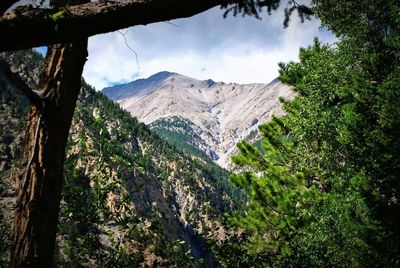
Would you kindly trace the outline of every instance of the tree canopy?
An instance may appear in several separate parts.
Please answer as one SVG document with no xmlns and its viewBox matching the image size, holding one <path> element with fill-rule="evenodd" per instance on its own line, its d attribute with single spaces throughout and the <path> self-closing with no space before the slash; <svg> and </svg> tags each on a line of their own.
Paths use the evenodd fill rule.
<svg viewBox="0 0 400 268">
<path fill-rule="evenodd" d="M 259 147 L 243 142 L 238 145 L 241 153 L 233 159 L 244 171 L 232 176 L 232 181 L 249 192 L 249 202 L 247 210 L 230 218 L 229 223 L 245 231 L 237 238 L 243 245 L 231 240 L 215 251 L 221 263 L 231 267 L 249 265 L 258 266 L 395 266 L 400 262 L 399 231 L 400 207 L 399 203 L 400 145 L 400 65 L 400 3 L 395 0 L 367 0 L 347 1 L 313 0 L 311 9 L 292 0 L 288 0 L 285 12 L 287 24 L 292 13 L 297 10 L 302 20 L 314 13 L 340 39 L 336 45 L 322 45 L 316 40 L 312 47 L 300 49 L 300 62 L 281 64 L 280 79 L 294 87 L 299 95 L 292 101 L 282 100 L 287 116 L 275 119 L 259 128 L 264 137 Z M 15 239 L 12 266 L 51 265 L 52 260 L 47 257 L 52 255 L 62 187 L 64 155 L 69 128 L 79 90 L 81 73 L 87 55 L 86 46 L 87 37 L 125 27 L 190 16 L 219 5 L 236 14 L 258 16 L 260 10 L 265 9 L 269 12 L 278 8 L 279 0 L 185 0 L 162 0 L 118 2 L 110 1 L 86 3 L 82 1 L 73 6 L 66 2 L 48 7 L 27 6 L 4 12 L 17 1 L 1 1 L 0 34 L 0 51 L 51 45 L 39 85 L 39 93 L 34 98 L 40 103 L 31 109 L 26 141 L 26 167 L 20 175 L 20 191 L 14 235 Z M 45 227 L 42 223 L 44 214 L 48 218 Z M 28 189 L 41 189 L 41 191 L 25 191 Z M 24 87 L 29 94 L 36 93 Z"/>
<path fill-rule="evenodd" d="M 92 35 L 115 30 L 125 27 L 190 16 L 219 5 L 236 15 L 238 14 L 258 16 L 258 12 L 265 8 L 270 12 L 278 7 L 279 0 L 260 1 L 246 0 L 221 1 L 215 0 L 196 0 L 184 1 L 180 0 L 122 1 L 103 1 L 90 3 L 86 0 L 67 1 L 63 0 L 50 1 L 48 6 L 42 6 L 43 0 L 35 7 L 27 5 L 7 11 L 16 0 L 0 1 L 0 34 L 3 40 L 0 44 L 0 51 L 21 49 L 44 45 L 49 46 L 37 90 L 29 87 L 10 70 L 6 72 L 8 79 L 19 86 L 32 105 L 29 112 L 26 130 L 24 158 L 23 166 L 15 176 L 18 183 L 18 193 L 14 220 L 10 267 L 48 267 L 52 265 L 61 196 L 64 183 L 63 172 L 65 153 L 69 130 L 77 99 L 80 91 L 82 70 L 87 56 L 87 38 Z M 301 17 L 305 18 L 311 14 L 310 10 L 292 0 L 288 0 L 289 14 L 297 9 Z"/>
<path fill-rule="evenodd" d="M 234 162 L 245 170 L 232 176 L 231 180 L 240 187 L 247 189 L 250 200 L 246 211 L 230 218 L 230 224 L 245 230 L 242 240 L 243 246 L 230 242 L 223 245 L 222 249 L 229 249 L 228 254 L 217 250 L 227 267 L 236 267 L 237 263 L 234 254 L 238 252 L 244 255 L 242 265 L 319 267 L 334 266 L 396 266 L 400 260 L 399 231 L 400 208 L 399 203 L 400 175 L 400 60 L 399 18 L 400 5 L 398 1 L 315 1 L 314 12 L 340 39 L 335 45 L 321 45 L 317 39 L 311 47 L 300 49 L 300 62 L 280 65 L 280 80 L 293 86 L 298 95 L 293 101 L 282 100 L 287 115 L 259 127 L 263 137 L 260 147 L 243 142 L 239 143 L 240 154 L 233 158 Z"/>
</svg>

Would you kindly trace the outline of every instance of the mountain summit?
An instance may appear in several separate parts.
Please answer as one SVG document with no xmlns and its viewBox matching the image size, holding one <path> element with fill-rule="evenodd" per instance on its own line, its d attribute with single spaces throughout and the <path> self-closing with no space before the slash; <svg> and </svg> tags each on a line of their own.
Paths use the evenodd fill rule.
<svg viewBox="0 0 400 268">
<path fill-rule="evenodd" d="M 125 109 L 141 121 L 149 125 L 162 135 L 173 140 L 175 144 L 183 142 L 198 148 L 221 166 L 226 168 L 230 168 L 230 157 L 235 151 L 237 142 L 244 139 L 254 139 L 257 135 L 257 126 L 267 121 L 274 115 L 282 115 L 283 111 L 280 106 L 279 97 L 291 98 L 294 94 L 290 87 L 276 80 L 268 84 L 257 83 L 249 84 L 243 84 L 216 82 L 210 79 L 206 80 L 199 80 L 175 73 L 167 72 L 161 72 L 144 79 L 136 80 L 127 84 L 105 88 L 102 92 L 110 98 L 116 101 Z"/>
<path fill-rule="evenodd" d="M 101 91 L 110 98 L 114 100 L 120 100 L 139 93 L 140 92 L 145 92 L 157 87 L 159 84 L 170 76 L 176 74 L 174 73 L 164 71 L 155 74 L 145 79 L 139 79 L 123 85 L 119 85 L 112 87 L 105 88 Z"/>
</svg>

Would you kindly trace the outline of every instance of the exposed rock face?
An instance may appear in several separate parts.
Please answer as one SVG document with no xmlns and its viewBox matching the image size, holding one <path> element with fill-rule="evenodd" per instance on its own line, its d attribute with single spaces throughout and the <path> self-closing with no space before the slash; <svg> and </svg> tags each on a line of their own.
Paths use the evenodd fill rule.
<svg viewBox="0 0 400 268">
<path fill-rule="evenodd" d="M 179 151 L 149 129 L 100 93 L 96 92 L 88 85 L 83 83 L 71 127 L 66 154 L 65 171 L 65 181 L 60 218 L 59 232 L 57 238 L 58 250 L 56 260 L 58 266 L 117 267 L 192 267 L 194 263 L 193 258 L 204 258 L 211 268 L 213 261 L 204 243 L 207 239 L 224 239 L 226 234 L 218 218 L 224 213 L 232 210 L 237 200 L 242 200 L 241 196 L 233 197 L 234 193 L 239 194 L 226 179 L 228 172 L 209 162 L 200 161 Z M 18 89 L 10 85 L 0 73 L 0 149 L 0 204 L 0 252 L 0 267 L 7 262 L 9 249 L 12 214 L 15 203 L 15 183 L 11 180 L 13 171 L 19 167 L 20 152 L 24 141 L 23 134 L 28 102 L 17 93 Z M 36 70 L 30 73 L 30 67 L 22 70 L 23 76 L 34 83 Z M 21 59 L 25 59 L 25 66 L 39 66 L 35 58 L 21 55 Z"/>
<path fill-rule="evenodd" d="M 214 161 L 226 168 L 230 168 L 230 157 L 235 151 L 237 142 L 247 138 L 256 130 L 258 125 L 267 121 L 274 115 L 282 115 L 283 111 L 280 106 L 279 97 L 292 98 L 294 93 L 289 87 L 276 80 L 268 84 L 242 84 L 215 82 L 211 79 L 202 81 L 174 73 L 162 72 L 145 79 L 140 79 L 127 84 L 103 89 L 103 93 L 117 102 L 139 120 L 156 128 L 172 118 L 180 118 L 188 121 L 191 128 L 193 139 L 191 143 L 201 149 Z"/>
</svg>

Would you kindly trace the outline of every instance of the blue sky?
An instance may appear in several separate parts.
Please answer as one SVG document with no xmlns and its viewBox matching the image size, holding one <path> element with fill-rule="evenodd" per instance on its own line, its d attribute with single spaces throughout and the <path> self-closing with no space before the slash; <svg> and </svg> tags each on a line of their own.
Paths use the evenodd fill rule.
<svg viewBox="0 0 400 268">
<path fill-rule="evenodd" d="M 251 17 L 233 17 L 223 18 L 223 10 L 216 8 L 190 18 L 171 21 L 174 25 L 165 22 L 152 24 L 144 26 L 138 26 L 112 33 L 94 36 L 89 39 L 89 56 L 83 74 L 86 80 L 100 90 L 104 87 L 131 81 L 135 79 L 147 77 L 159 71 L 170 71 L 179 73 L 199 79 L 206 79 L 210 78 L 216 81 L 244 83 L 262 82 L 267 83 L 274 79 L 278 74 L 277 63 L 283 61 L 297 60 L 299 48 L 310 45 L 317 36 L 323 43 L 335 41 L 334 37 L 327 31 L 320 28 L 319 20 L 314 19 L 301 24 L 297 17 L 293 16 L 289 28 L 283 29 L 283 8 L 270 15 L 264 14 L 261 21 Z M 138 67 L 135 54 L 126 46 L 124 38 L 121 33 L 125 34 L 129 46 L 138 54 Z"/>
</svg>

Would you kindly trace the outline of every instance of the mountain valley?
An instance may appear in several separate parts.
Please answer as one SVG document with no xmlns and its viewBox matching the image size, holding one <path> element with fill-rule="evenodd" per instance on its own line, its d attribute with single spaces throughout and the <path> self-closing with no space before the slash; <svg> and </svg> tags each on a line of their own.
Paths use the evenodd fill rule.
<svg viewBox="0 0 400 268">
<path fill-rule="evenodd" d="M 200 160 L 177 149 L 119 107 L 83 81 L 70 132 L 65 161 L 65 181 L 57 241 L 56 264 L 60 267 L 191 267 L 200 262 L 213 266 L 213 260 L 205 242 L 211 240 L 223 240 L 228 236 L 220 219 L 223 214 L 241 205 L 244 201 L 243 193 L 236 189 L 227 179 L 229 172 L 209 161 Z M 9 80 L 0 71 L 0 237 L 0 266 L 7 263 L 11 236 L 11 229 L 17 184 L 16 175 L 27 162 L 23 154 L 24 128 L 29 102 Z M 38 69 L 42 63 L 42 57 L 33 50 L 2 55 L 27 83 L 34 86 L 38 78 Z"/>
</svg>

